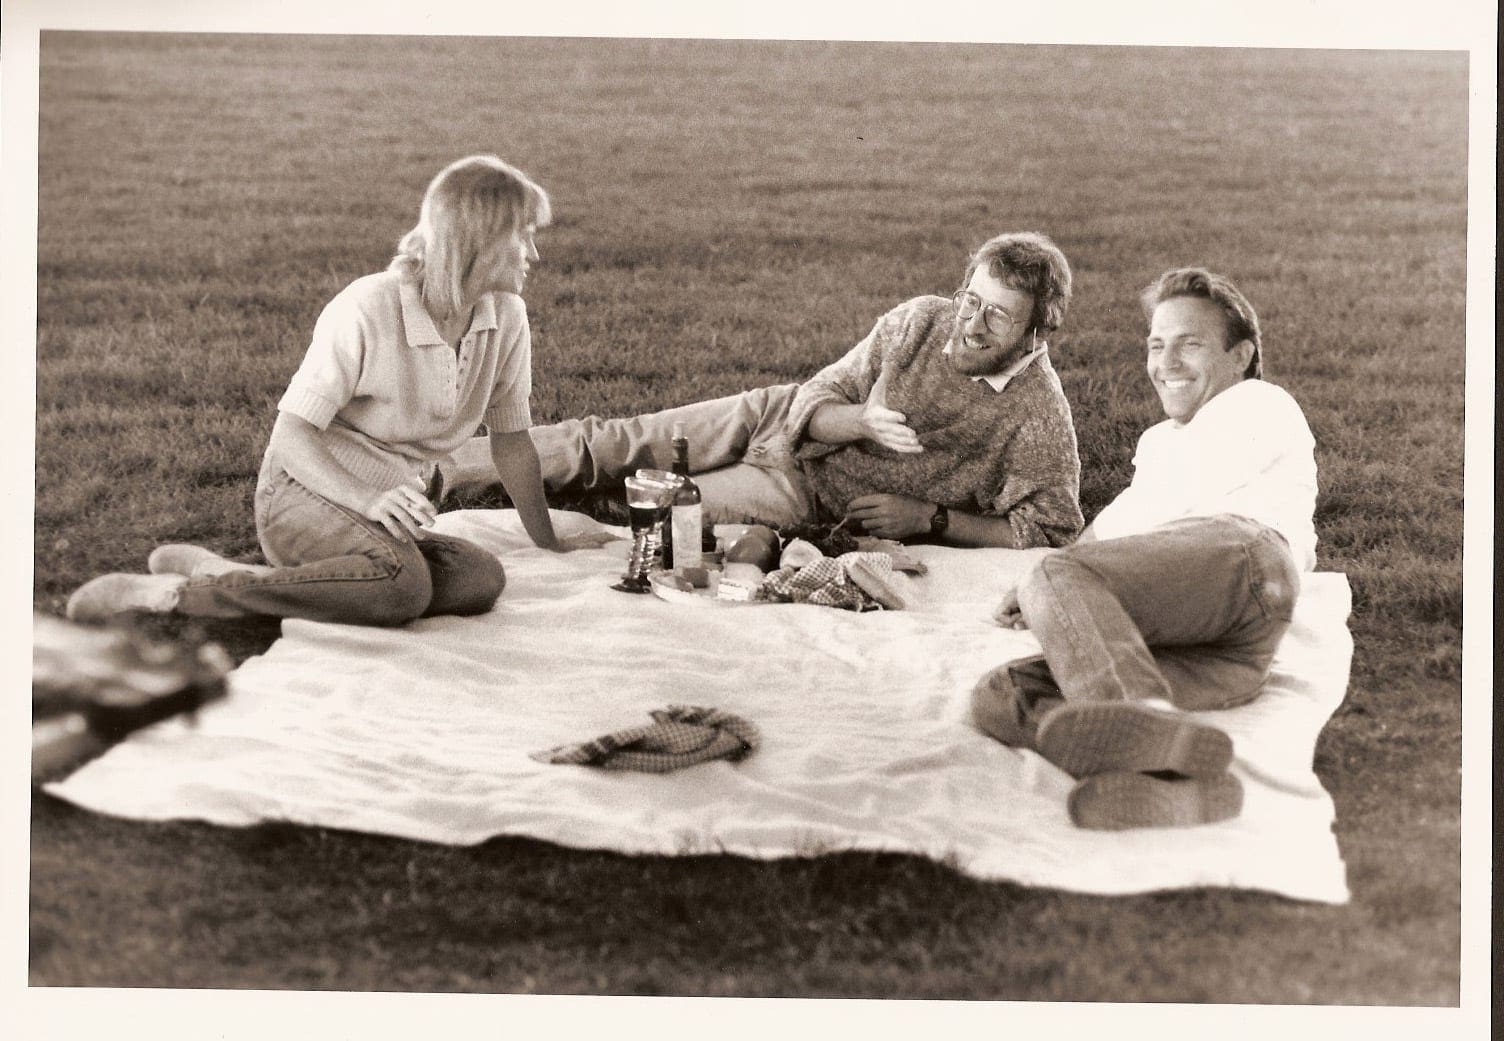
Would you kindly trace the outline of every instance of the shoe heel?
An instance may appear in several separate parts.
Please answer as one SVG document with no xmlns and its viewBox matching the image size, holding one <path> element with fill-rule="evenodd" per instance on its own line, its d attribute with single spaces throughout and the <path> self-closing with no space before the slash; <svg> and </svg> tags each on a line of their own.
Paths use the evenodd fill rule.
<svg viewBox="0 0 1504 1041">
<path fill-rule="evenodd" d="M 1162 827 L 1189 827 L 1221 822 L 1236 817 L 1242 810 L 1243 789 L 1237 778 L 1229 774 L 1203 778 L 1160 779 L 1137 773 L 1102 773 L 1083 779 L 1072 790 L 1066 802 L 1070 818 L 1077 827 L 1094 830 L 1120 830 Z"/>
<path fill-rule="evenodd" d="M 1223 773 L 1232 761 L 1232 740 L 1219 730 L 1182 718 L 1123 702 L 1069 702 L 1047 713 L 1039 727 L 1037 747 L 1044 757 L 1076 778 L 1102 773 L 1168 771 L 1200 777 Z"/>
<path fill-rule="evenodd" d="M 1185 720 L 1173 720 L 1176 729 L 1163 767 L 1156 767 L 1195 777 L 1211 777 L 1225 772 L 1231 764 L 1233 753 L 1231 738 L 1222 731 Z"/>
</svg>

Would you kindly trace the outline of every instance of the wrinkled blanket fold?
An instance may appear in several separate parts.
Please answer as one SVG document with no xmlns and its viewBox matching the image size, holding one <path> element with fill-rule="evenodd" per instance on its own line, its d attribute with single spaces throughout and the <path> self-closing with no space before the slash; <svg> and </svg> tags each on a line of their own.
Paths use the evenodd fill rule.
<svg viewBox="0 0 1504 1041">
<path fill-rule="evenodd" d="M 441 515 L 438 528 L 496 551 L 508 572 L 508 588 L 494 611 L 478 617 L 423 619 L 396 631 L 290 620 L 270 650 L 231 673 L 229 695 L 191 722 L 171 721 L 149 728 L 47 790 L 95 811 L 142 819 L 194 818 L 232 826 L 277 819 L 461 845 L 507 834 L 639 854 L 727 853 L 766 858 L 856 849 L 911 853 L 941 859 L 971 876 L 1104 894 L 1199 886 L 1248 887 L 1329 903 L 1349 898 L 1344 868 L 1333 833 L 1334 807 L 1311 768 L 1316 737 L 1344 696 L 1351 656 L 1349 587 L 1341 574 L 1308 575 L 1265 691 L 1249 706 L 1197 716 L 1231 734 L 1246 801 L 1239 818 L 1206 827 L 1104 833 L 1075 829 L 1065 813 L 1071 779 L 1036 755 L 1001 746 L 970 725 L 967 700 L 975 680 L 1000 662 L 1039 650 L 1032 635 L 993 626 L 988 616 L 1013 566 L 1003 551 L 916 547 L 928 574 L 891 576 L 906 610 L 859 613 L 806 604 L 735 605 L 673 603 L 612 592 L 621 561 L 607 549 L 558 555 L 531 547 L 513 511 L 464 511 Z M 703 706 L 752 722 L 762 737 L 755 754 L 662 772 L 560 768 L 532 755 L 613 732 L 675 704 Z M 598 527 L 582 515 L 554 512 L 555 525 L 564 533 Z"/>
</svg>

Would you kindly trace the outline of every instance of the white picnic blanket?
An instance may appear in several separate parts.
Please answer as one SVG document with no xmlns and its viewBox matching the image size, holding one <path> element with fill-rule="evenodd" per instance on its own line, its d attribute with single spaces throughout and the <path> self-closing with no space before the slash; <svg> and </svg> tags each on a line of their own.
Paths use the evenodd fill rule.
<svg viewBox="0 0 1504 1041">
<path fill-rule="evenodd" d="M 1071 778 L 1038 756 L 995 743 L 969 724 L 969 691 L 987 669 L 1038 648 L 1031 634 L 996 628 L 987 618 L 1010 568 L 1007 552 L 919 547 L 928 575 L 894 577 L 911 609 L 861 614 L 813 605 L 690 605 L 612 591 L 623 564 L 608 548 L 559 556 L 531 547 L 513 511 L 463 511 L 440 516 L 439 530 L 473 540 L 501 556 L 509 581 L 498 607 L 482 617 L 421 620 L 396 631 L 287 620 L 281 640 L 231 674 L 230 694 L 191 722 L 172 720 L 142 732 L 47 790 L 87 809 L 140 819 L 194 818 L 231 826 L 276 819 L 461 845 L 505 834 L 640 854 L 729 853 L 769 859 L 851 849 L 908 852 L 946 860 L 969 876 L 1106 894 L 1198 886 L 1244 887 L 1329 903 L 1348 899 L 1345 871 L 1333 833 L 1334 806 L 1311 769 L 1316 735 L 1344 697 L 1351 657 L 1349 584 L 1341 573 L 1309 575 L 1265 693 L 1249 706 L 1206 716 L 1233 736 L 1246 807 L 1236 820 L 1199 828 L 1100 833 L 1073 828 L 1064 806 Z M 648 722 L 648 712 L 674 702 L 718 707 L 751 720 L 762 732 L 762 746 L 739 764 L 719 761 L 659 775 L 540 763 L 530 753 Z M 598 527 L 582 514 L 554 512 L 563 533 Z"/>
</svg>

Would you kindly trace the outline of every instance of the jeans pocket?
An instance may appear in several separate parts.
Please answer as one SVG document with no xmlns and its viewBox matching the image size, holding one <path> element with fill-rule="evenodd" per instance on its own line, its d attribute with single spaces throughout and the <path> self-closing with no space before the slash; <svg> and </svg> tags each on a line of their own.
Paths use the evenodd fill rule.
<svg viewBox="0 0 1504 1041">
<path fill-rule="evenodd" d="M 278 470 L 268 475 L 262 476 L 258 481 L 253 498 L 253 518 L 258 536 L 267 529 L 270 523 L 275 503 L 280 495 L 284 495 L 287 487 L 293 480 L 284 470 Z"/>
<path fill-rule="evenodd" d="M 1296 598 L 1299 590 L 1299 572 L 1294 563 L 1293 557 L 1283 537 L 1271 529 L 1263 528 L 1247 547 L 1251 590 L 1266 618 L 1285 623 L 1292 621 Z"/>
</svg>

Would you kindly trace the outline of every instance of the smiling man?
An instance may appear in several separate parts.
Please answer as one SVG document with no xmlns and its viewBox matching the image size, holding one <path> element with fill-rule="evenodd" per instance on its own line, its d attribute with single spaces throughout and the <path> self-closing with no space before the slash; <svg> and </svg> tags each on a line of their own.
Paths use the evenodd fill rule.
<svg viewBox="0 0 1504 1041">
<path fill-rule="evenodd" d="M 950 298 L 921 295 L 884 314 L 864 339 L 805 383 L 774 386 L 633 418 L 569 420 L 531 430 L 550 490 L 614 487 L 640 466 L 668 468 L 672 430 L 681 425 L 690 445 L 690 464 L 711 521 L 757 520 L 781 526 L 849 520 L 860 530 L 885 538 L 930 537 L 953 545 L 1027 547 L 1067 545 L 1080 530 L 1079 461 L 1070 411 L 1043 338 L 1061 325 L 1069 305 L 1072 277 L 1064 255 L 1046 236 L 1017 232 L 988 240 L 970 259 L 961 288 Z M 473 491 L 497 480 L 481 438 L 459 449 L 445 475 L 451 490 Z"/>
<path fill-rule="evenodd" d="M 1043 551 L 1018 587 L 1005 593 L 996 615 L 999 623 L 1033 629 L 1044 654 L 1009 662 L 985 676 L 973 693 L 973 718 L 983 730 L 1007 744 L 1035 749 L 1078 779 L 1068 806 L 1080 826 L 1110 828 L 1208 823 L 1235 816 L 1241 808 L 1241 785 L 1229 772 L 1232 744 L 1220 730 L 1135 703 L 1151 698 L 1191 712 L 1234 707 L 1257 696 L 1291 616 L 1301 576 L 1316 565 L 1314 441 L 1299 405 L 1286 391 L 1262 379 L 1262 346 L 1257 316 L 1244 295 L 1224 276 L 1191 267 L 1166 272 L 1142 297 L 1149 324 L 1146 371 L 1168 418 L 1140 436 L 1131 485 L 1096 516 L 1076 545 L 1062 551 Z"/>
</svg>

